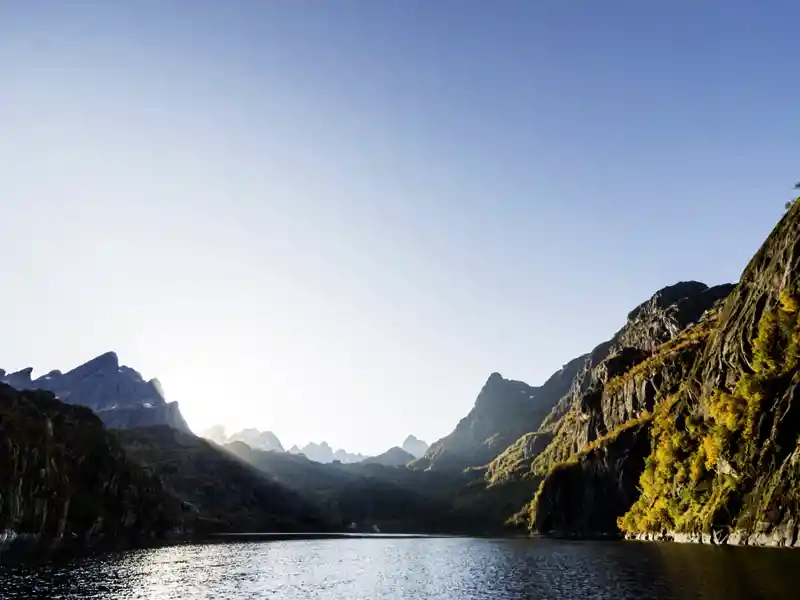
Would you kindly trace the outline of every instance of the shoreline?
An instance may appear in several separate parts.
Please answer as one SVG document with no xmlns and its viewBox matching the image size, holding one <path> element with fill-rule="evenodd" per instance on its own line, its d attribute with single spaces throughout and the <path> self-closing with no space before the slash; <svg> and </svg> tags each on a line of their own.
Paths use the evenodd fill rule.
<svg viewBox="0 0 800 600">
<path fill-rule="evenodd" d="M 741 531 L 702 533 L 687 533 L 667 532 L 663 534 L 639 534 L 625 537 L 625 541 L 656 542 L 670 542 L 680 544 L 693 544 L 736 547 L 800 549 L 800 539 L 792 522 L 783 527 L 775 527 L 770 532 L 764 531 L 750 534 Z"/>
<path fill-rule="evenodd" d="M 255 532 L 175 533 L 159 538 L 148 538 L 136 540 L 108 539 L 86 544 L 63 540 L 54 544 L 46 544 L 31 534 L 6 535 L 0 547 L 0 562 L 35 562 L 79 555 L 87 555 L 185 545 L 190 544 L 282 541 L 382 539 L 387 540 L 469 538 L 479 539 L 556 540 L 579 542 L 633 542 L 689 544 L 723 547 L 756 548 L 782 548 L 795 549 L 800 548 L 800 541 L 795 534 L 793 523 L 785 527 L 773 529 L 770 533 L 764 532 L 749 535 L 742 532 L 727 533 L 722 531 L 705 534 L 692 534 L 669 532 L 662 534 L 643 534 L 624 536 L 617 534 L 605 534 L 579 535 L 565 531 L 557 532 L 503 535 L 492 534 L 422 533 L 319 532 Z"/>
</svg>

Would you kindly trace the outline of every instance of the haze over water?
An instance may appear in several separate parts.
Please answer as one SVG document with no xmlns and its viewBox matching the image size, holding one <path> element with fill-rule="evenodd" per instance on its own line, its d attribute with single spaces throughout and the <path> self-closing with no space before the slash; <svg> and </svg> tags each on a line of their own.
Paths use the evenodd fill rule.
<svg viewBox="0 0 800 600">
<path fill-rule="evenodd" d="M 232 600 L 257 598 L 289 600 L 518 600 L 527 599 L 570 600 L 617 600 L 638 599 L 661 600 L 795 600 L 800 570 L 800 553 L 789 551 L 668 544 L 572 542 L 550 540 L 453 538 L 449 539 L 370 539 L 316 540 L 188 545 L 122 552 L 34 566 L 14 566 L 0 560 L 1 599 L 6 600 L 126 599 L 135 600 Z"/>
</svg>

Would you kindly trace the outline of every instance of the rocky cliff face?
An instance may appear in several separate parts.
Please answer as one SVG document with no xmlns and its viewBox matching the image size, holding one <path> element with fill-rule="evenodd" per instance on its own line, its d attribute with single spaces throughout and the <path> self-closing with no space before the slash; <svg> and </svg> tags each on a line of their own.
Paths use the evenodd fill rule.
<svg viewBox="0 0 800 600">
<path fill-rule="evenodd" d="M 621 371 L 613 365 L 595 369 L 596 383 L 558 420 L 554 441 L 532 462 L 544 478 L 530 509 L 530 524 L 535 531 L 579 535 L 618 534 L 655 539 L 781 545 L 797 545 L 800 519 L 800 408 L 797 398 L 800 394 L 800 205 L 793 205 L 752 260 L 723 305 L 706 310 L 698 321 L 680 330 L 667 332 L 671 339 L 649 349 L 639 342 L 636 348 L 649 354 L 642 360 L 634 356 Z M 689 311 L 704 307 L 702 301 Z"/>
<path fill-rule="evenodd" d="M 543 477 L 555 465 L 568 459 L 590 442 L 606 435 L 627 422 L 651 410 L 657 397 L 669 392 L 679 385 L 693 360 L 694 354 L 711 330 L 714 310 L 731 290 L 732 286 L 723 285 L 710 288 L 700 282 L 682 282 L 658 291 L 648 300 L 630 312 L 626 323 L 612 338 L 577 360 L 579 365 L 566 393 L 559 399 L 540 427 L 522 437 L 494 460 L 487 469 L 487 481 L 492 485 L 532 475 Z"/>
<path fill-rule="evenodd" d="M 703 302 L 691 301 L 697 310 L 704 310 L 699 316 L 693 310 L 679 323 L 683 328 L 675 328 L 665 335 L 674 336 L 650 352 L 644 350 L 648 345 L 646 337 L 639 337 L 640 348 L 619 346 L 592 370 L 587 391 L 572 399 L 572 407 L 556 422 L 553 441 L 530 461 L 531 471 L 543 480 L 530 510 L 530 524 L 537 532 L 584 536 L 619 535 L 615 520 L 623 514 L 638 495 L 638 478 L 644 463 L 652 413 L 657 403 L 677 392 L 685 382 L 703 345 L 713 332 L 721 309 L 720 294 L 697 289 Z M 632 339 L 625 336 L 632 324 L 631 320 L 615 338 Z M 720 287 L 716 289 L 726 293 L 731 287 Z M 679 314 L 668 307 L 669 313 Z M 613 340 L 609 348 L 616 348 Z"/>
<path fill-rule="evenodd" d="M 676 535 L 746 543 L 796 544 L 800 519 L 800 406 L 797 399 L 800 387 L 800 205 L 795 202 L 745 269 L 740 281 L 724 306 L 716 329 L 703 346 L 682 388 L 657 406 L 654 411 L 651 450 L 639 482 L 643 493 L 619 523 L 621 529 L 629 535 L 661 536 Z"/>
<path fill-rule="evenodd" d="M 493 373 L 482 388 L 470 413 L 459 422 L 452 433 L 431 445 L 423 457 L 411 464 L 412 468 L 438 470 L 458 470 L 474 466 L 485 465 L 521 436 L 530 431 L 535 431 L 557 402 L 568 390 L 583 360 L 582 356 L 570 362 L 540 387 L 534 387 L 521 382 L 504 379 L 499 373 Z"/>
<path fill-rule="evenodd" d="M 618 536 L 616 521 L 619 516 L 624 514 L 638 497 L 637 483 L 645 462 L 650 443 L 649 437 L 650 421 L 646 419 L 620 429 L 613 437 L 552 468 L 541 483 L 534 500 L 530 520 L 531 528 L 539 533 L 568 537 L 592 538 Z"/>
<path fill-rule="evenodd" d="M 687 281 L 663 288 L 629 313 L 625 324 L 612 338 L 569 362 L 540 387 L 506 380 L 496 373 L 491 376 L 479 395 L 474 407 L 450 435 L 433 444 L 424 456 L 410 464 L 411 468 L 439 471 L 464 470 L 465 487 L 456 500 L 456 506 L 484 515 L 488 523 L 529 521 L 528 511 L 518 512 L 534 495 L 542 479 L 554 467 L 569 460 L 589 444 L 649 415 L 658 397 L 675 390 L 691 367 L 694 355 L 712 328 L 714 310 L 732 289 L 731 285 L 711 287 L 699 282 Z M 626 465 L 621 481 L 630 486 L 620 492 L 625 498 L 635 492 L 635 476 L 628 475 L 635 462 L 613 460 L 597 472 L 609 471 L 616 465 Z M 619 501 L 602 519 L 613 524 L 624 501 Z M 563 525 L 554 511 L 542 526 Z M 594 517 L 581 527 L 596 527 Z"/>
<path fill-rule="evenodd" d="M 40 389 L 52 392 L 63 402 L 87 406 L 97 413 L 107 426 L 113 428 L 128 428 L 163 424 L 184 431 L 190 431 L 176 403 L 167 403 L 159 381 L 155 379 L 147 381 L 135 370 L 120 364 L 116 354 L 109 351 L 66 373 L 52 371 L 41 377 L 32 379 L 33 368 L 28 368 L 9 374 L 0 369 L 0 381 L 20 390 Z"/>
<path fill-rule="evenodd" d="M 15 539 L 44 543 L 73 542 L 93 542 L 110 538 L 118 540 L 162 535 L 181 524 L 181 507 L 179 501 L 164 491 L 159 480 L 128 459 L 117 440 L 88 408 L 60 403 L 51 393 L 43 391 L 19 391 L 0 383 L 0 546 Z"/>
</svg>

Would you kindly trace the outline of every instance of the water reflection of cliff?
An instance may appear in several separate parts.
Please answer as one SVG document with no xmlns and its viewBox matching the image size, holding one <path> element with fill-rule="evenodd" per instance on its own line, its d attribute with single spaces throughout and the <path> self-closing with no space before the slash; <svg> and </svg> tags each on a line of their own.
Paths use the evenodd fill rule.
<svg viewBox="0 0 800 600">
<path fill-rule="evenodd" d="M 690 599 L 749 600 L 794 600 L 800 596 L 800 590 L 786 583 L 793 579 L 800 582 L 797 556 L 792 550 L 713 546 L 705 545 L 631 543 L 641 547 L 641 551 L 659 560 L 664 578 L 671 586 L 671 596 L 678 600 Z"/>
</svg>

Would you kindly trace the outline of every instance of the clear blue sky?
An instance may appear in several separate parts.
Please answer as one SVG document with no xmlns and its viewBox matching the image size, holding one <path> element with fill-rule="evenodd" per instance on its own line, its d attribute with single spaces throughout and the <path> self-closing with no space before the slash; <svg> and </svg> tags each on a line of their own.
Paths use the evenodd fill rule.
<svg viewBox="0 0 800 600">
<path fill-rule="evenodd" d="M 734 280 L 781 214 L 797 177 L 800 124 L 796 2 L 590 1 L 353 0 L 52 2 L 7 0 L 0 4 L 0 201 L 4 289 L 0 299 L 0 367 L 68 368 L 112 348 L 127 364 L 159 379 L 196 431 L 214 423 L 272 429 L 287 445 L 323 439 L 353 451 L 378 452 L 412 433 L 431 442 L 454 428 L 492 370 L 534 385 L 620 328 L 628 311 L 659 288 L 687 278 L 716 283 Z"/>
</svg>

